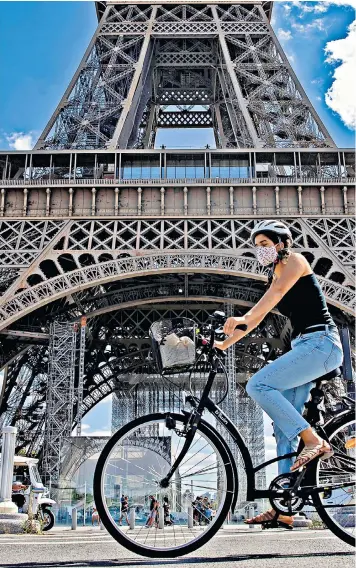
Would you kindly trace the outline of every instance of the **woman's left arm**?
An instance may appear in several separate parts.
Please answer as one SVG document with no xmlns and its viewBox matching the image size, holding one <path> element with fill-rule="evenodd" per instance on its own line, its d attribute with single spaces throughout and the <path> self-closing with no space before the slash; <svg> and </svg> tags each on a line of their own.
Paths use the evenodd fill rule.
<svg viewBox="0 0 356 568">
<path fill-rule="evenodd" d="M 224 326 L 224 331 L 229 337 L 222 342 L 215 342 L 215 346 L 222 350 L 226 349 L 241 339 L 255 328 L 280 301 L 304 273 L 307 267 L 306 265 L 307 261 L 301 256 L 293 254 L 289 259 L 288 263 L 282 267 L 281 275 L 276 282 L 273 282 L 271 286 L 255 306 L 248 311 L 244 316 L 237 318 L 232 317 L 227 320 Z M 235 330 L 236 326 L 240 324 L 245 324 L 248 326 L 247 331 Z"/>
<path fill-rule="evenodd" d="M 281 274 L 277 281 L 273 283 L 269 289 L 254 307 L 245 314 L 244 318 L 248 326 L 249 321 L 257 319 L 266 315 L 276 306 L 287 292 L 288 292 L 304 273 L 306 268 L 305 259 L 299 255 L 293 254 L 286 265 L 282 265 L 282 269 Z"/>
</svg>

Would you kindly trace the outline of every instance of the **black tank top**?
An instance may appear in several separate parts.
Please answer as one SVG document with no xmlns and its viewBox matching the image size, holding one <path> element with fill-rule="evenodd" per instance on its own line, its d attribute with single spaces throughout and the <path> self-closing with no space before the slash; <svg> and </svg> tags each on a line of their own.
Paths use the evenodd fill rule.
<svg viewBox="0 0 356 568">
<path fill-rule="evenodd" d="M 285 295 L 276 307 L 282 314 L 290 319 L 293 331 L 292 338 L 294 338 L 300 333 L 310 326 L 321 324 L 335 325 L 335 324 L 329 312 L 324 295 L 322 291 L 319 283 L 314 273 L 313 273 L 300 278 L 290 290 Z M 269 277 L 269 283 L 272 284 L 272 277 Z"/>
</svg>

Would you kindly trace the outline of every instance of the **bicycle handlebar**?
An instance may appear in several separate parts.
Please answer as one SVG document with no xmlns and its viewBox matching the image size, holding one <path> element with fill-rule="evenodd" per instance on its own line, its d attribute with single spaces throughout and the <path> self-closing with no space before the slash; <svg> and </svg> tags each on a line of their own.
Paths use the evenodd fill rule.
<svg viewBox="0 0 356 568">
<path fill-rule="evenodd" d="M 209 318 L 213 321 L 211 322 L 220 325 L 218 326 L 224 325 L 227 318 L 225 313 L 220 311 L 215 311 Z M 235 329 L 239 329 L 243 331 L 246 331 L 248 326 L 245 324 L 238 324 Z M 217 331 L 217 329 L 214 330 Z"/>
</svg>

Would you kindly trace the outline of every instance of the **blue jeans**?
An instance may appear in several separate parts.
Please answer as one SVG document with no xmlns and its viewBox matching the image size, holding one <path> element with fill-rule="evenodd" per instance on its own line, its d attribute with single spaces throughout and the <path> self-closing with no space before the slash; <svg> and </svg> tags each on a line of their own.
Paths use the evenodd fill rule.
<svg viewBox="0 0 356 568">
<path fill-rule="evenodd" d="M 297 336 L 291 343 L 292 349 L 256 373 L 247 383 L 246 391 L 263 409 L 273 419 L 277 448 L 277 456 L 298 451 L 298 434 L 311 426 L 302 416 L 304 405 L 308 400 L 314 381 L 319 377 L 335 369 L 341 365 L 343 360 L 343 352 L 338 330 L 330 327 L 328 331 L 319 331 Z M 278 474 L 288 473 L 295 458 L 288 458 L 278 462 Z"/>
</svg>

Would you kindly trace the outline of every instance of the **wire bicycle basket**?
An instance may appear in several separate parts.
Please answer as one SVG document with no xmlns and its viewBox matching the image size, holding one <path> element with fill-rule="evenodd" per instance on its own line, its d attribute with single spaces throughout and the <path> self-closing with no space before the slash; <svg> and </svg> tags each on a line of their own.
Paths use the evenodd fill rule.
<svg viewBox="0 0 356 568">
<path fill-rule="evenodd" d="M 152 342 L 152 352 L 159 371 L 163 375 L 186 372 L 190 371 L 196 360 L 196 332 L 197 326 L 193 320 L 183 317 L 178 318 L 164 319 L 153 323 L 150 328 L 149 332 Z"/>
</svg>

